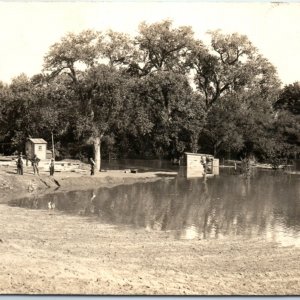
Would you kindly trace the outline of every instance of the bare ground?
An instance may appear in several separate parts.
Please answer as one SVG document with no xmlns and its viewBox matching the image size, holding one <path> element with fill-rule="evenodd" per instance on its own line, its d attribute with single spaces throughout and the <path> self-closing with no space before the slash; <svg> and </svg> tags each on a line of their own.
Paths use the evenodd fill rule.
<svg viewBox="0 0 300 300">
<path fill-rule="evenodd" d="M 100 223 L 98 218 L 64 215 L 57 211 L 31 210 L 0 204 L 0 294 L 86 294 L 109 295 L 203 295 L 300 295 L 300 270 L 299 266 L 300 248 L 294 247 L 284 247 L 262 240 L 226 239 L 222 240 L 174 240 L 168 233 L 161 231 L 147 231 L 143 229 L 124 228 Z M 17 176 L 0 171 L 0 185 L 5 179 L 7 186 L 0 188 L 5 199 L 22 195 L 31 183 L 40 180 L 32 175 Z M 99 174 L 88 183 L 100 185 L 130 183 L 130 178 L 137 174 L 121 174 Z M 60 174 L 55 177 L 67 189 L 75 184 L 80 188 L 85 186 L 85 175 Z M 136 175 L 132 180 L 155 180 L 155 174 Z M 42 187 L 44 183 L 40 182 L 36 185 L 39 191 L 49 191 L 52 187 Z M 50 180 L 47 175 L 41 175 L 41 180 Z"/>
</svg>

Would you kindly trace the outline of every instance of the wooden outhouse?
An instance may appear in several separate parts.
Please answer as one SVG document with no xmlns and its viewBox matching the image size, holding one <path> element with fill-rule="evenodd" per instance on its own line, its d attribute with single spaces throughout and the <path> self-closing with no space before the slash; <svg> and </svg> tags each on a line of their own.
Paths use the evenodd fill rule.
<svg viewBox="0 0 300 300">
<path fill-rule="evenodd" d="M 27 154 L 29 159 L 32 159 L 34 155 L 35 154 L 40 160 L 44 160 L 46 159 L 47 147 L 47 143 L 44 139 L 40 138 L 29 138 L 26 143 L 25 150 L 25 154 Z"/>
<path fill-rule="evenodd" d="M 191 177 L 203 177 L 204 175 L 209 176 L 219 175 L 219 159 L 214 158 L 213 156 L 208 154 L 192 153 L 186 153 L 188 152 L 184 153 L 184 157 L 181 165 L 182 165 L 183 170 L 186 177 L 190 178 Z"/>
</svg>

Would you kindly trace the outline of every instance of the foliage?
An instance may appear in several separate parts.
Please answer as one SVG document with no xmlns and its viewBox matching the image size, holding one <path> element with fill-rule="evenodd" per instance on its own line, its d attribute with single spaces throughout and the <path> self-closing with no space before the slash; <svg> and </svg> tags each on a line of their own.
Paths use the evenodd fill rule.
<svg viewBox="0 0 300 300">
<path fill-rule="evenodd" d="M 158 156 L 168 156 L 169 152 L 181 153 L 189 147 L 184 143 L 189 143 L 189 139 L 184 140 L 182 136 L 184 130 L 186 131 L 191 130 L 192 121 L 196 119 L 193 114 L 191 105 L 193 97 L 193 93 L 187 79 L 184 75 L 166 71 L 157 71 L 156 73 L 150 74 L 140 79 L 139 100 L 142 112 L 147 112 L 146 118 L 143 119 L 143 129 L 147 128 L 147 138 L 151 140 L 152 146 Z M 197 110 L 197 104 L 194 100 L 195 105 L 194 109 Z M 189 122 L 186 121 L 189 117 Z"/>
<path fill-rule="evenodd" d="M 276 153 L 273 153 L 273 157 L 278 157 L 282 158 L 287 157 L 296 157 L 300 152 L 300 86 L 298 82 L 294 82 L 296 83 L 285 86 L 281 92 L 278 100 L 274 104 L 275 112 L 275 116 L 272 128 L 273 137 L 276 137 L 276 142 L 273 148 Z"/>
<path fill-rule="evenodd" d="M 195 72 L 194 80 L 198 90 L 204 96 L 207 111 L 217 102 L 222 101 L 222 97 L 234 93 L 247 93 L 244 102 L 250 96 L 269 98 L 268 101 L 275 101 L 280 84 L 277 78 L 275 69 L 271 64 L 258 53 L 256 48 L 251 43 L 246 36 L 237 34 L 225 35 L 217 31 L 211 33 L 211 51 L 200 42 L 194 44 L 194 47 L 190 55 L 189 62 L 190 66 L 194 68 Z"/>
<path fill-rule="evenodd" d="M 258 52 L 245 35 L 233 34 L 225 35 L 218 31 L 211 32 L 211 50 L 200 42 L 195 43 L 189 59 L 190 66 L 194 68 L 195 72 L 194 79 L 197 89 L 204 100 L 207 113 L 207 122 L 204 126 L 203 134 L 201 140 L 207 150 L 215 154 L 227 152 L 232 152 L 239 156 L 248 156 L 254 153 L 260 155 L 264 150 L 262 146 L 267 133 L 268 123 L 273 118 L 272 111 L 272 104 L 277 100 L 280 84 L 273 66 L 264 58 Z"/>
<path fill-rule="evenodd" d="M 4 137 L 4 142 L 10 141 L 13 148 L 19 148 L 19 145 L 24 143 L 27 137 L 31 135 L 36 133 L 37 129 L 34 122 L 31 122 L 32 111 L 35 105 L 35 96 L 33 91 L 33 87 L 29 78 L 26 75 L 22 74 L 17 77 L 13 79 L 8 89 L 6 87 L 4 92 L 3 99 L 4 104 L 1 111 L 1 130 Z"/>
<path fill-rule="evenodd" d="M 285 86 L 280 94 L 279 98 L 274 105 L 275 109 L 287 110 L 291 112 L 292 114 L 296 115 L 300 115 L 300 84 L 299 82 L 295 82 L 295 83 L 288 85 Z"/>
<path fill-rule="evenodd" d="M 192 44 L 194 43 L 193 32 L 191 28 L 187 26 L 182 26 L 178 28 L 172 28 L 172 21 L 168 20 L 165 20 L 160 22 L 149 24 L 142 22 L 139 27 L 139 34 L 135 39 L 137 46 L 138 44 L 137 59 L 131 65 L 131 72 L 135 71 L 138 75 L 143 76 L 156 71 L 170 71 L 182 73 L 186 73 L 186 59 Z"/>
<path fill-rule="evenodd" d="M 186 26 L 174 27 L 172 21 L 166 20 L 152 24 L 140 23 L 138 35 L 133 37 L 120 32 L 86 30 L 77 34 L 69 33 L 51 46 L 44 60 L 44 73 L 29 78 L 22 74 L 14 79 L 10 85 L 0 84 L 0 142 L 10 142 L 13 147 L 22 149 L 27 136 L 40 136 L 50 142 L 53 133 L 56 145 L 67 155 L 90 155 L 86 145 L 93 144 L 96 163 L 100 169 L 101 144 L 107 155 L 115 154 L 120 157 L 132 156 L 177 158 L 185 151 L 213 153 L 218 156 L 230 153 L 239 158 L 254 155 L 261 159 L 273 161 L 299 153 L 299 110 L 300 88 L 299 83 L 287 86 L 281 91 L 275 68 L 259 52 L 245 36 L 236 33 L 224 34 L 219 31 L 210 32 L 211 44 L 207 45 L 195 38 L 192 29 Z"/>
</svg>

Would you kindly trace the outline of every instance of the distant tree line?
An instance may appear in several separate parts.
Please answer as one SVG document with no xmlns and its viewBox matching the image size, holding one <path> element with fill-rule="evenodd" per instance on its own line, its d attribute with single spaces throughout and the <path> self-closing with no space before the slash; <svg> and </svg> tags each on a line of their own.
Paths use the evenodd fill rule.
<svg viewBox="0 0 300 300">
<path fill-rule="evenodd" d="M 10 153 L 16 150 L 22 150 L 27 137 L 43 137 L 51 146 L 51 135 L 53 134 L 58 157 L 77 157 L 95 154 L 96 166 L 100 168 L 101 154 L 107 158 L 109 154 L 122 158 L 177 158 L 185 151 L 210 153 L 219 157 L 234 157 L 238 158 L 254 155 L 263 161 L 299 155 L 299 120 L 300 86 L 298 82 L 282 88 L 274 66 L 258 52 L 245 35 L 235 34 L 224 34 L 219 31 L 210 32 L 211 44 L 207 45 L 195 38 L 191 27 L 185 26 L 174 28 L 171 20 L 165 20 L 154 24 L 140 23 L 138 35 L 134 37 L 110 30 L 106 32 L 87 30 L 78 34 L 70 33 L 51 46 L 44 59 L 44 68 L 41 73 L 29 78 L 24 73 L 13 79 L 9 85 L 0 83 L 0 141 L 4 146 L 1 152 Z"/>
</svg>

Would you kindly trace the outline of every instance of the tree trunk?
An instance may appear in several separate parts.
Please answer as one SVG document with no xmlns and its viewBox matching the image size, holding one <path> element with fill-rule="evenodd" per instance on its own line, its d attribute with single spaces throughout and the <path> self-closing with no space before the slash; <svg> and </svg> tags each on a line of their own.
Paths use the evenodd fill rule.
<svg viewBox="0 0 300 300">
<path fill-rule="evenodd" d="M 190 145 L 192 154 L 193 153 L 197 153 L 199 149 L 198 144 L 198 134 L 194 133 L 191 136 L 191 140 Z"/>
<path fill-rule="evenodd" d="M 54 138 L 53 131 L 51 131 L 52 146 L 52 158 L 56 159 L 55 158 L 55 153 L 54 142 Z"/>
<path fill-rule="evenodd" d="M 95 137 L 93 141 L 94 151 L 95 168 L 96 170 L 100 171 L 101 167 L 101 138 L 99 137 Z"/>
<path fill-rule="evenodd" d="M 214 144 L 214 157 L 216 157 L 217 153 L 217 144 Z"/>
</svg>

